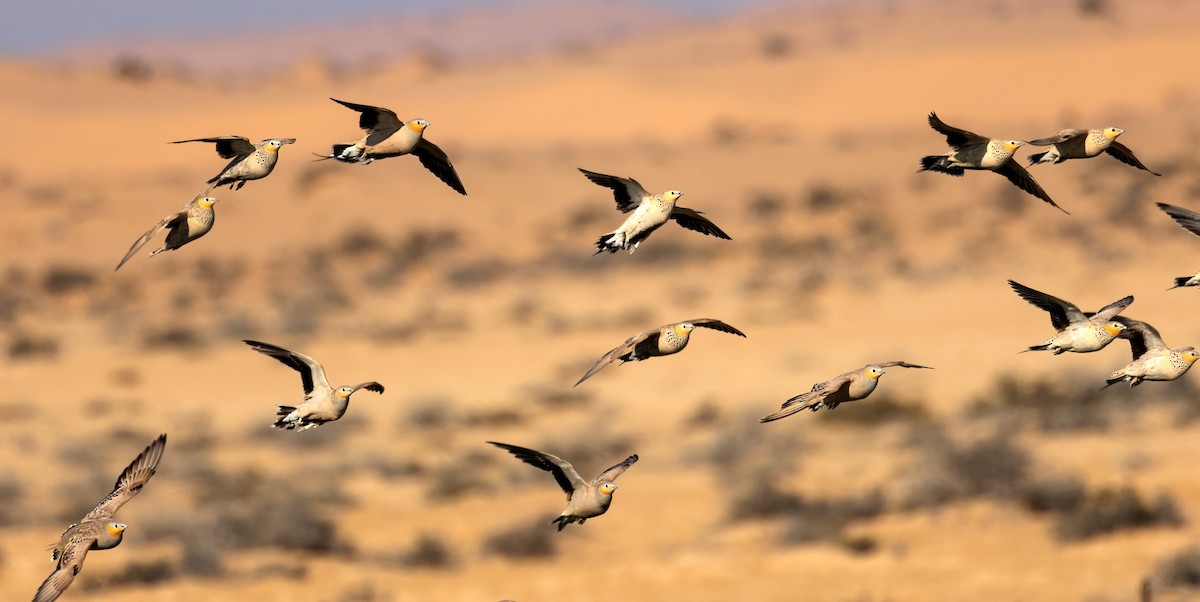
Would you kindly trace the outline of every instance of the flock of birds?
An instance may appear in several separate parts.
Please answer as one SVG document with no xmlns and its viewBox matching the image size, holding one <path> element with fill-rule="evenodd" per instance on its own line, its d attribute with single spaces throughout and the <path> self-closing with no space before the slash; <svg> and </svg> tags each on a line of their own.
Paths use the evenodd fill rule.
<svg viewBox="0 0 1200 602">
<path fill-rule="evenodd" d="M 1134 360 L 1108 377 L 1107 384 L 1174 380 L 1184 375 L 1200 356 L 1192 347 L 1168 348 L 1154 326 L 1119 315 L 1134 302 L 1129 295 L 1094 312 L 1085 312 L 1072 303 L 1010 280 L 1009 284 L 1021 298 L 1049 313 L 1056 334 L 1027 351 L 1088 353 L 1098 351 L 1120 337 L 1129 341 Z M 137 240 L 117 265 L 117 270 L 161 230 L 167 230 L 164 244 L 149 255 L 178 249 L 210 232 L 215 221 L 213 188 L 227 185 L 233 191 L 273 173 L 281 147 L 295 142 L 295 138 L 271 138 L 255 144 L 237 135 L 177 141 L 211 143 L 228 163 L 182 210 L 167 216 Z M 56 601 L 75 579 L 89 550 L 116 548 L 128 526 L 114 520 L 114 514 L 143 488 L 153 475 L 166 447 L 165 433 L 146 447 L 120 475 L 112 491 L 78 523 L 67 527 L 50 553 L 57 566 L 36 592 L 34 602 Z M 320 159 L 367 165 L 378 159 L 412 154 L 451 189 L 466 196 L 466 190 L 446 153 L 423 136 L 430 123 L 422 119 L 402 120 L 389 109 L 330 99 L 359 113 L 359 126 L 366 134 L 353 143 L 334 144 Z M 636 250 L 654 231 L 672 220 L 684 228 L 730 241 L 730 237 L 699 211 L 676 205 L 683 193 L 675 189 L 653 195 L 635 180 L 579 169 L 589 181 L 612 190 L 618 210 L 629 215 L 619 227 L 597 239 L 596 253 Z M 274 428 L 303 431 L 340 419 L 346 412 L 352 395 L 362 388 L 382 395 L 385 387 L 376 381 L 333 387 L 320 363 L 306 355 L 264 342 L 244 340 L 251 349 L 275 359 L 300 373 L 304 396 L 297 405 L 278 405 Z M 989 138 L 947 125 L 931 112 L 929 126 L 945 136 L 951 152 L 923 157 L 920 170 L 963 176 L 966 170 L 989 170 L 1001 174 L 1023 190 L 1062 210 L 1013 156 L 1025 142 Z M 634 454 L 585 481 L 569 462 L 548 453 L 500 442 L 487 442 L 550 474 L 567 495 L 567 507 L 552 522 L 559 529 L 605 514 L 612 501 L 616 479 L 640 459 Z M 638 333 L 600 357 L 574 385 L 579 385 L 610 364 L 637 361 L 682 352 L 697 327 L 745 337 L 744 332 L 718 319 L 702 318 L 672 323 Z M 931 369 L 904 361 L 889 361 L 870 364 L 816 384 L 810 390 L 785 401 L 778 410 L 760 419 L 765 424 L 805 410 L 835 409 L 839 404 L 869 397 L 888 367 Z M 1070 129 L 1028 143 L 1051 148 L 1028 158 L 1030 166 L 1107 155 L 1152 174 L 1129 149 L 1115 140 L 1124 130 L 1110 127 L 1102 129 Z M 1160 202 L 1159 207 L 1188 231 L 1200 237 L 1200 214 Z M 1200 275 L 1176 278 L 1174 288 L 1200 286 Z"/>
</svg>

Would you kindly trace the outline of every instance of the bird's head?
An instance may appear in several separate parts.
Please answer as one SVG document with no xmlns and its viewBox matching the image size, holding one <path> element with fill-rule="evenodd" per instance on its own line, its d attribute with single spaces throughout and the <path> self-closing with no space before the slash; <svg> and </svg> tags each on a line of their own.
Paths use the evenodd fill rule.
<svg viewBox="0 0 1200 602">
<path fill-rule="evenodd" d="M 1188 349 L 1182 352 L 1182 356 L 1185 362 L 1190 365 L 1200 358 L 1200 353 L 1195 350 L 1191 348 L 1186 348 Z"/>
<path fill-rule="evenodd" d="M 263 148 L 265 151 L 273 153 L 278 151 L 283 145 L 294 142 L 294 139 L 269 139 L 264 141 Z"/>
<path fill-rule="evenodd" d="M 1106 128 L 1102 131 L 1103 134 L 1107 139 L 1112 140 L 1116 138 L 1124 132 L 1124 130 L 1120 128 L 1110 126 Z"/>
<path fill-rule="evenodd" d="M 214 204 L 218 202 L 217 198 L 206 196 L 201 196 L 197 202 L 199 206 L 206 209 L 211 208 Z"/>
<path fill-rule="evenodd" d="M 354 388 L 346 386 L 340 386 L 335 391 L 335 395 L 339 398 L 344 399 L 349 398 L 352 393 L 354 392 Z"/>
<path fill-rule="evenodd" d="M 876 380 L 882 376 L 885 372 L 884 369 L 879 366 L 875 365 L 868 365 L 865 370 L 865 374 L 869 380 Z"/>
<path fill-rule="evenodd" d="M 1125 325 L 1119 322 L 1115 321 L 1108 321 L 1104 326 L 1105 331 L 1111 336 L 1115 337 L 1119 335 L 1122 331 L 1126 329 Z"/>
<path fill-rule="evenodd" d="M 124 532 L 127 528 L 127 524 L 110 521 L 105 526 L 106 531 L 109 536 L 118 539 L 122 537 Z"/>
<path fill-rule="evenodd" d="M 617 488 L 616 484 L 612 482 L 603 482 L 599 487 L 599 491 L 602 495 L 607 496 L 611 496 Z"/>
<path fill-rule="evenodd" d="M 1014 152 L 1025 144 L 1024 142 L 1017 140 L 1007 140 L 1002 142 L 1003 145 L 1006 151 L 1010 153 L 1014 153 Z"/>
<path fill-rule="evenodd" d="M 690 336 L 690 332 L 694 330 L 695 326 L 690 323 L 685 322 L 677 324 L 673 327 L 674 331 L 678 336 L 685 337 Z"/>
<path fill-rule="evenodd" d="M 429 126 L 429 122 L 423 119 L 414 119 L 409 121 L 407 125 L 414 132 L 418 134 L 422 134 L 425 129 Z"/>
<path fill-rule="evenodd" d="M 667 191 L 663 194 L 663 198 L 667 200 L 672 202 L 677 200 L 681 197 L 683 193 L 681 191 L 672 189 Z"/>
</svg>

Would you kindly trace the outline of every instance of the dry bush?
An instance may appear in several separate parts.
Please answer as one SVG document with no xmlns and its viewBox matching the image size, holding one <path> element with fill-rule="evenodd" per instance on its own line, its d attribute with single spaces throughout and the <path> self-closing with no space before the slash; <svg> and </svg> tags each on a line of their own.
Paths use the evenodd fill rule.
<svg viewBox="0 0 1200 602">
<path fill-rule="evenodd" d="M 1155 580 L 1164 587 L 1181 589 L 1200 590 L 1200 550 L 1195 546 L 1190 546 L 1157 562 L 1154 570 Z"/>
<path fill-rule="evenodd" d="M 68 295 L 77 292 L 84 292 L 92 288 L 96 282 L 95 276 L 85 268 L 73 266 L 59 265 L 54 265 L 47 268 L 42 277 L 42 289 L 47 295 L 54 296 Z"/>
<path fill-rule="evenodd" d="M 1078 477 L 1070 476 L 1047 476 L 1031 478 L 1021 485 L 1018 491 L 1018 497 L 1022 505 L 1028 510 L 1035 513 L 1055 512 L 1060 513 L 1071 512 L 1080 506 L 1086 497 L 1086 489 L 1084 484 Z"/>
<path fill-rule="evenodd" d="M 24 494 L 24 488 L 21 482 L 14 475 L 0 475 L 0 508 L 4 508 L 4 512 L 0 513 L 0 527 L 16 524 L 18 516 L 23 518 L 21 510 Z"/>
<path fill-rule="evenodd" d="M 748 480 L 740 482 L 733 489 L 733 495 L 729 503 L 729 518 L 734 521 L 774 518 L 790 514 L 803 513 L 805 502 L 798 494 L 782 490 L 777 484 L 776 478 L 763 474 L 747 475 Z"/>
<path fill-rule="evenodd" d="M 1054 526 L 1054 534 L 1060 541 L 1077 541 L 1120 531 L 1159 526 L 1177 527 L 1183 525 L 1184 520 L 1173 498 L 1165 492 L 1160 492 L 1152 503 L 1145 501 L 1130 487 L 1126 486 L 1116 489 L 1106 488 L 1088 493 L 1078 508 L 1060 515 Z"/>
<path fill-rule="evenodd" d="M 84 580 L 80 584 L 85 591 L 133 585 L 150 585 L 168 581 L 176 577 L 176 568 L 170 561 L 162 559 L 145 561 L 134 561 L 126 564 L 115 573 L 104 574 Z"/>
<path fill-rule="evenodd" d="M 998 377 L 990 390 L 973 400 L 967 413 L 973 417 L 996 418 L 1011 418 L 1021 423 L 1030 425 L 1044 432 L 1070 432 L 1085 431 L 1104 432 L 1111 426 L 1115 414 L 1122 411 L 1123 400 L 1102 396 L 1100 387 L 1084 383 L 1084 379 L 1051 379 L 1044 377 L 1034 379 L 1022 378 L 1011 374 Z"/>
<path fill-rule="evenodd" d="M 442 501 L 456 499 L 473 492 L 490 488 L 490 482 L 483 477 L 485 467 L 494 464 L 497 460 L 496 455 L 480 450 L 474 450 L 430 470 L 428 487 L 426 493 L 428 499 Z"/>
<path fill-rule="evenodd" d="M 782 212 L 785 208 L 786 202 L 781 194 L 774 192 L 761 192 L 753 196 L 746 204 L 747 211 L 750 216 L 758 220 L 769 222 L 777 220 Z"/>
<path fill-rule="evenodd" d="M 881 491 L 874 490 L 857 496 L 823 499 L 801 499 L 798 506 L 787 513 L 784 532 L 781 539 L 784 544 L 800 544 L 818 541 L 842 541 L 844 528 L 854 522 L 877 517 L 886 510 L 886 501 Z"/>
<path fill-rule="evenodd" d="M 456 248 L 459 244 L 458 233 L 452 230 L 415 230 L 408 233 L 406 237 L 388 246 L 384 253 L 382 266 L 364 273 L 364 284 L 376 289 L 387 289 L 398 285 L 409 271 L 418 268 L 433 256 L 440 256 Z"/>
<path fill-rule="evenodd" d="M 447 544 L 440 538 L 434 535 L 422 534 L 410 549 L 403 552 L 398 559 L 400 565 L 413 568 L 441 569 L 452 567 L 455 563 L 454 555 Z"/>
<path fill-rule="evenodd" d="M 924 422 L 931 420 L 931 416 L 926 408 L 918 403 L 899 399 L 888 393 L 883 393 L 873 396 L 868 400 L 858 403 L 841 405 L 837 410 L 817 412 L 817 419 L 823 422 L 862 426 L 875 426 L 903 421 Z"/>
<path fill-rule="evenodd" d="M 47 336 L 40 336 L 25 332 L 15 332 L 10 337 L 6 351 L 9 358 L 16 361 L 41 360 L 53 360 L 59 355 L 59 343 L 57 339 Z"/>
<path fill-rule="evenodd" d="M 513 525 L 493 532 L 486 537 L 482 550 L 486 554 L 499 556 L 511 560 L 534 560 L 551 558 L 557 554 L 556 530 L 549 522 L 538 519 L 522 520 Z"/>
<path fill-rule="evenodd" d="M 761 39 L 759 43 L 760 51 L 763 57 L 770 59 L 782 59 L 792 56 L 795 51 L 795 44 L 791 37 L 783 33 L 776 32 L 768 34 Z"/>
<path fill-rule="evenodd" d="M 489 258 L 468 263 L 447 269 L 444 274 L 445 281 L 453 287 L 461 289 L 473 289 L 492 284 L 508 276 L 514 272 L 515 268 L 506 262 L 493 258 Z"/>
<path fill-rule="evenodd" d="M 901 500 L 901 507 L 908 509 L 939 506 L 956 500 L 983 497 L 999 499 L 1012 499 L 1017 495 L 1026 479 L 1029 463 L 1029 453 L 1003 433 L 996 433 L 983 439 L 962 443 L 951 440 L 941 428 L 926 428 L 919 431 L 920 435 L 915 443 L 920 449 L 921 457 L 915 466 L 906 472 L 909 481 Z"/>
<path fill-rule="evenodd" d="M 142 334 L 142 345 L 146 348 L 152 350 L 158 350 L 193 351 L 202 347 L 206 344 L 204 337 L 195 329 L 188 326 L 181 326 L 172 324 L 157 328 L 151 328 Z"/>
</svg>

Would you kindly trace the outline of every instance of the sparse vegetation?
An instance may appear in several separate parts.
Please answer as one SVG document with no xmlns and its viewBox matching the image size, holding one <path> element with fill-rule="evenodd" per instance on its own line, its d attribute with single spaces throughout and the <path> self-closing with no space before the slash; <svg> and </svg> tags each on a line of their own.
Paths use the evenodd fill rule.
<svg viewBox="0 0 1200 602">
<path fill-rule="evenodd" d="M 546 521 L 539 519 L 518 521 L 512 526 L 495 531 L 486 537 L 483 547 L 485 553 L 502 557 L 512 560 L 534 560 L 550 558 L 557 554 L 557 549 L 555 528 Z"/>
<path fill-rule="evenodd" d="M 1156 565 L 1154 573 L 1156 581 L 1166 588 L 1172 588 L 1194 590 L 1200 590 L 1200 549 L 1193 545 L 1186 548 L 1159 561 Z"/>
<path fill-rule="evenodd" d="M 1158 494 L 1152 502 L 1145 501 L 1131 487 L 1121 487 L 1116 489 L 1104 488 L 1087 494 L 1077 508 L 1060 515 L 1054 527 L 1055 536 L 1062 541 L 1075 541 L 1113 533 L 1119 531 L 1160 526 L 1177 527 L 1183 524 L 1184 520 L 1173 498 L 1164 492 Z"/>
</svg>

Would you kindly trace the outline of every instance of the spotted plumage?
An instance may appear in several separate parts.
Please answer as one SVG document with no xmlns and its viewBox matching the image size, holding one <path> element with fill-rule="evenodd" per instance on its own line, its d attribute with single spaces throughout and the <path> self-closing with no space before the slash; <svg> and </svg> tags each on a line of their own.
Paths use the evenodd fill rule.
<svg viewBox="0 0 1200 602">
<path fill-rule="evenodd" d="M 575 385 L 575 387 L 614 361 L 627 362 L 644 360 L 650 357 L 669 355 L 682 351 L 688 344 L 692 331 L 698 327 L 713 329 L 743 337 L 747 336 L 739 330 L 719 320 L 703 318 L 664 325 L 635 335 L 597 360 Z"/>
<path fill-rule="evenodd" d="M 567 496 L 568 504 L 558 517 L 550 522 L 557 525 L 559 532 L 568 524 L 576 522 L 582 526 L 586 520 L 604 514 L 610 508 L 613 495 L 617 487 L 614 481 L 640 459 L 637 454 L 631 455 L 621 462 L 607 469 L 592 481 L 585 481 L 569 463 L 556 456 L 527 448 L 497 442 L 489 441 L 489 443 L 507 451 L 522 461 L 541 470 L 550 472 Z"/>
<path fill-rule="evenodd" d="M 1123 368 L 1114 372 L 1108 377 L 1106 387 L 1124 381 L 1133 387 L 1146 380 L 1157 381 L 1168 381 L 1178 379 L 1187 372 L 1200 355 L 1193 347 L 1168 348 L 1163 341 L 1157 329 L 1147 323 L 1118 315 L 1115 319 L 1127 326 L 1120 336 L 1129 340 L 1133 360 Z"/>
<path fill-rule="evenodd" d="M 1048 151 L 1032 154 L 1027 158 L 1030 166 L 1042 163 L 1055 164 L 1071 159 L 1091 158 L 1106 153 L 1121 162 L 1158 176 L 1162 175 L 1151 170 L 1139 161 L 1131 150 L 1116 140 L 1125 130 L 1114 126 L 1101 129 L 1064 129 L 1053 136 L 1029 141 L 1030 145 L 1051 147 Z"/>
<path fill-rule="evenodd" d="M 154 474 L 165 449 L 166 435 L 162 434 L 147 447 L 121 472 L 110 494 L 106 497 L 78 523 L 69 526 L 51 549 L 51 559 L 56 561 L 56 568 L 37 590 L 32 602 L 53 602 L 68 588 L 82 568 L 85 557 L 90 550 L 104 550 L 114 548 L 122 542 L 127 525 L 112 520 L 115 513 L 126 503 L 139 493 Z"/>
<path fill-rule="evenodd" d="M 284 145 L 294 143 L 296 138 L 274 138 L 266 139 L 257 144 L 251 144 L 247 138 L 239 136 L 213 137 L 175 141 L 171 144 L 179 144 L 193 142 L 213 143 L 219 156 L 230 161 L 222 171 L 208 181 L 213 187 L 228 185 L 231 190 L 240 190 L 247 181 L 264 178 L 272 172 L 278 160 L 279 149 Z"/>
<path fill-rule="evenodd" d="M 1025 169 L 1013 159 L 1013 153 L 1025 143 L 1017 140 L 1005 140 L 993 139 L 947 125 L 934 112 L 928 115 L 929 125 L 936 131 L 944 135 L 952 151 L 944 155 L 923 156 L 918 172 L 933 171 L 957 177 L 963 176 L 966 170 L 989 170 L 999 174 L 1024 191 L 1067 213 L 1041 187 Z"/>
<path fill-rule="evenodd" d="M 579 168 L 580 172 L 592 182 L 612 190 L 618 210 L 629 215 L 619 228 L 600 237 L 596 244 L 597 254 L 606 251 L 614 254 L 619 250 L 627 250 L 632 254 L 642 242 L 661 226 L 672 220 L 684 228 L 726 240 L 731 240 L 728 235 L 698 211 L 675 205 L 683 193 L 677 190 L 669 190 L 659 195 L 652 195 L 634 179 L 607 175 Z"/>
<path fill-rule="evenodd" d="M 332 387 L 327 380 L 323 366 L 309 356 L 266 343 L 249 340 L 244 340 L 252 349 L 277 360 L 300 373 L 305 397 L 297 406 L 277 405 L 277 419 L 271 426 L 282 429 L 304 431 L 341 418 L 347 410 L 351 395 L 360 389 L 382 394 L 385 388 L 378 382 L 370 381 L 348 386 Z"/>
<path fill-rule="evenodd" d="M 436 145 L 424 138 L 424 131 L 429 125 L 428 120 L 414 119 L 406 122 L 399 119 L 396 113 L 388 109 L 343 101 L 331 98 L 335 102 L 360 113 L 359 126 L 367 134 L 354 143 L 334 144 L 329 155 L 319 156 L 323 159 L 334 159 L 341 162 L 367 165 L 378 159 L 412 154 L 416 156 L 424 167 L 457 192 L 466 196 L 465 187 L 445 152 Z"/>
<path fill-rule="evenodd" d="M 175 213 L 168 215 L 134 242 L 114 270 L 118 270 L 143 246 L 159 231 L 165 228 L 168 232 L 163 246 L 151 252 L 150 258 L 164 251 L 175 250 L 207 234 L 215 223 L 214 205 L 219 200 L 201 193 L 185 204 L 181 210 Z"/>
<path fill-rule="evenodd" d="M 1083 312 L 1074 304 L 1009 279 L 1009 284 L 1020 297 L 1031 304 L 1049 313 L 1056 335 L 1038 345 L 1030 346 L 1026 351 L 1048 350 L 1057 355 L 1067 352 L 1084 353 L 1098 351 L 1113 341 L 1125 328 L 1124 324 L 1114 320 L 1115 316 L 1128 307 L 1134 300 L 1133 296 L 1127 296 L 1108 305 L 1095 312 Z"/>
<path fill-rule="evenodd" d="M 870 395 L 876 388 L 882 375 L 886 373 L 884 369 L 895 366 L 907 368 L 933 369 L 927 366 L 914 364 L 903 361 L 891 361 L 867 365 L 862 368 L 841 374 L 829 380 L 814 384 L 810 391 L 793 397 L 784 402 L 779 410 L 760 419 L 762 423 L 774 421 L 787 417 L 804 410 L 818 411 L 823 408 L 832 410 L 844 402 L 860 400 Z"/>
</svg>

